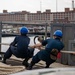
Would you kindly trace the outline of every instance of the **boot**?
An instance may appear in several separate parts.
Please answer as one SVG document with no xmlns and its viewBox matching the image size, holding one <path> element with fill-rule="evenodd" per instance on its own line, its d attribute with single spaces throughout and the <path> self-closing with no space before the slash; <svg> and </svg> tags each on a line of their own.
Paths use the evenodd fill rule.
<svg viewBox="0 0 75 75">
<path fill-rule="evenodd" d="M 22 63 L 22 65 L 24 65 L 26 67 L 30 66 L 29 65 L 29 64 L 25 59 Z"/>
<path fill-rule="evenodd" d="M 49 68 L 50 64 L 46 64 L 45 68 Z"/>
<path fill-rule="evenodd" d="M 49 66 L 45 66 L 45 68 L 49 68 Z"/>
<path fill-rule="evenodd" d="M 32 62 L 28 65 L 30 66 L 26 69 L 28 70 L 32 70 L 32 67 L 36 64 Z"/>
<path fill-rule="evenodd" d="M 27 67 L 27 70 L 32 70 L 32 64 L 29 64 L 29 67 Z"/>
</svg>

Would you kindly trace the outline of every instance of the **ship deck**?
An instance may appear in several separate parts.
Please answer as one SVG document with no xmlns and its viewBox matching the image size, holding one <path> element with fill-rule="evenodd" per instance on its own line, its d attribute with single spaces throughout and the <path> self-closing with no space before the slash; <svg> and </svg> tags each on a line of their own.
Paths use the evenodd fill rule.
<svg viewBox="0 0 75 75">
<path fill-rule="evenodd" d="M 25 65 L 24 67 L 22 64 L 23 59 L 17 58 L 14 56 L 11 57 L 11 58 L 7 60 L 7 64 L 2 63 L 2 59 L 0 62 L 0 75 L 12 74 L 15 73 L 23 71 L 26 71 Z M 66 65 L 56 62 L 52 64 L 51 63 L 50 68 L 67 68 L 65 67 L 71 68 L 75 68 L 75 66 Z M 34 65 L 33 70 L 39 69 L 43 69 L 45 66 L 45 62 L 41 61 L 39 63 L 35 64 L 35 67 Z M 29 63 L 31 60 L 30 58 Z"/>
</svg>

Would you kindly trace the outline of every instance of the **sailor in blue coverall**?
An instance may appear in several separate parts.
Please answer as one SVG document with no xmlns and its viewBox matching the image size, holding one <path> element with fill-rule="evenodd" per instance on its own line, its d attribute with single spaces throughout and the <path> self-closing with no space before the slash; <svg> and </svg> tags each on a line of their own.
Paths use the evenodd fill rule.
<svg viewBox="0 0 75 75">
<path fill-rule="evenodd" d="M 45 61 L 46 63 L 46 64 L 45 68 L 49 68 L 49 65 L 56 61 L 56 59 L 53 59 L 50 57 L 51 53 L 54 57 L 54 55 L 52 53 L 51 51 L 53 50 L 57 50 L 59 53 L 61 49 L 62 50 L 64 47 L 64 45 L 61 41 L 62 35 L 63 35 L 61 30 L 56 30 L 54 33 L 53 37 L 55 38 L 51 39 L 47 39 L 43 41 L 41 42 L 43 43 L 36 44 L 33 46 L 31 47 L 34 48 L 44 46 L 45 46 L 45 49 L 40 51 L 34 56 L 33 57 L 31 62 L 28 68 L 26 69 L 30 69 L 28 70 L 32 69 L 33 66 L 41 60 Z M 55 57 L 57 57 L 57 55 L 55 55 Z M 57 52 L 57 54 L 58 54 L 58 53 Z"/>
<path fill-rule="evenodd" d="M 28 46 L 30 42 L 30 38 L 27 36 L 28 30 L 26 27 L 22 27 L 20 30 L 21 35 L 15 37 L 14 41 L 11 43 L 9 48 L 4 55 L 3 62 L 4 63 L 6 63 L 6 59 L 9 59 L 10 58 L 12 54 L 19 58 L 25 58 L 25 59 L 22 64 L 27 66 L 28 64 L 28 62 L 27 62 L 29 58 L 31 58 L 33 55 L 34 49 L 33 48 L 29 48 L 28 50 Z"/>
</svg>

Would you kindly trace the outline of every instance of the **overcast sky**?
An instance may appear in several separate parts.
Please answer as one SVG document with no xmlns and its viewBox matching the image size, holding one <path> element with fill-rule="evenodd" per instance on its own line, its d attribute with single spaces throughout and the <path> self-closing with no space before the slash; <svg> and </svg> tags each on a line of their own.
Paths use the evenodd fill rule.
<svg viewBox="0 0 75 75">
<path fill-rule="evenodd" d="M 25 10 L 30 12 L 35 13 L 37 11 L 41 10 L 42 12 L 46 10 L 47 9 L 51 9 L 52 12 L 56 12 L 56 1 L 57 1 L 57 11 L 64 11 L 64 8 L 67 7 L 72 8 L 72 0 L 5 0 L 0 0 L 0 12 L 3 12 L 3 10 L 8 10 L 8 12 L 21 11 Z"/>
</svg>

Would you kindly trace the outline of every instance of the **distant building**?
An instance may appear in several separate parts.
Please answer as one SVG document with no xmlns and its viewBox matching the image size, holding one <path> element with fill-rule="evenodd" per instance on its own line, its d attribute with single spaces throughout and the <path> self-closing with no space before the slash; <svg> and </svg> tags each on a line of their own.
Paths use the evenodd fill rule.
<svg viewBox="0 0 75 75">
<path fill-rule="evenodd" d="M 65 8 L 65 11 L 63 12 L 54 12 L 50 14 L 53 14 L 53 22 L 66 23 L 75 22 L 75 8 L 72 10 L 68 9 L 70 8 Z"/>
<path fill-rule="evenodd" d="M 68 9 L 70 8 L 65 8 L 65 11 L 63 12 L 51 12 L 51 10 L 47 10 L 44 12 L 38 11 L 35 13 L 31 13 L 26 11 L 16 12 L 8 12 L 7 10 L 3 10 L 3 13 L 0 13 L 0 21 L 5 21 L 16 22 L 20 22 L 33 23 L 46 23 L 51 24 L 49 23 L 53 22 L 66 23 L 75 22 L 75 8 L 72 10 Z"/>
</svg>

